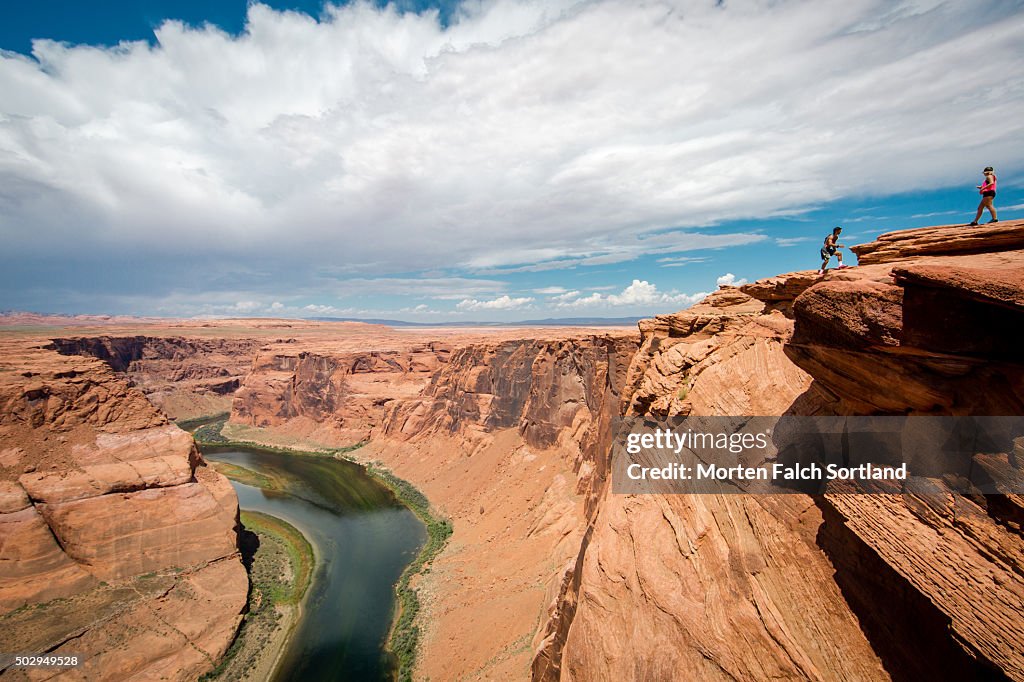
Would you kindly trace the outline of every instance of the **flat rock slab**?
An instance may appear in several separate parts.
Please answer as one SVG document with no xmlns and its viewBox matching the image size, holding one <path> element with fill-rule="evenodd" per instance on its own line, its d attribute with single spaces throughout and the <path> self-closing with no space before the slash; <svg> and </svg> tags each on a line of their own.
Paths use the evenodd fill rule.
<svg viewBox="0 0 1024 682">
<path fill-rule="evenodd" d="M 890 262 L 924 256 L 951 255 L 963 255 L 1024 249 L 1024 220 L 1014 220 L 992 224 L 973 227 L 953 225 L 896 231 L 882 234 L 873 242 L 849 247 L 857 256 L 861 265 Z"/>
</svg>

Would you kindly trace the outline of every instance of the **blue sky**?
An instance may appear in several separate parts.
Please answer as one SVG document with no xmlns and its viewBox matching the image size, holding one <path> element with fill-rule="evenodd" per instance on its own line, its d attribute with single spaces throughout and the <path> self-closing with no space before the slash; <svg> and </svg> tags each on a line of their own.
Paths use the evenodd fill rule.
<svg viewBox="0 0 1024 682">
<path fill-rule="evenodd" d="M 2 10 L 4 22 L 0 26 L 0 49 L 30 54 L 32 39 L 45 38 L 75 44 L 104 45 L 111 46 L 123 41 L 141 40 L 154 42 L 154 32 L 166 19 L 176 19 L 191 25 L 213 24 L 232 34 L 240 34 L 245 29 L 248 0 L 126 0 L 122 1 L 108 0 L 86 3 L 69 0 L 40 0 L 36 2 L 11 3 Z M 436 10 L 442 23 L 447 24 L 458 3 L 450 0 L 437 2 L 408 1 L 396 4 L 404 11 L 418 12 Z M 277 10 L 290 10 L 320 17 L 323 6 L 322 0 L 306 0 L 286 2 L 273 0 L 262 3 Z M 388 3 L 377 2 L 378 7 Z"/>
<path fill-rule="evenodd" d="M 721 283 L 816 267 L 819 244 L 834 224 L 843 225 L 845 243 L 865 242 L 890 229 L 968 222 L 973 216 L 982 166 L 997 167 L 1001 217 L 1024 216 L 1022 35 L 1024 16 L 1020 2 L 913 2 L 761 3 L 485 0 L 477 2 L 329 5 L 312 2 L 223 2 L 23 3 L 0 12 L 0 303 L 0 309 L 177 316 L 238 315 L 385 317 L 423 321 L 650 315 L 681 309 Z"/>
</svg>

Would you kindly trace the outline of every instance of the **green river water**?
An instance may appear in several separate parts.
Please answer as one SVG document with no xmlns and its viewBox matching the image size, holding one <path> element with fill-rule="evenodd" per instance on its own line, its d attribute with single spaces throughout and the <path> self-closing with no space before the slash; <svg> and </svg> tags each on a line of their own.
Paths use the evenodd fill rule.
<svg viewBox="0 0 1024 682">
<path fill-rule="evenodd" d="M 288 521 L 302 532 L 314 546 L 318 559 L 313 582 L 300 620 L 277 671 L 275 682 L 312 682 L 342 680 L 389 680 L 393 674 L 393 663 L 384 651 L 395 602 L 394 587 L 404 568 L 414 559 L 426 538 L 426 530 L 417 517 L 359 465 L 328 457 L 285 454 L 254 448 L 202 446 L 203 456 L 210 460 L 228 462 L 268 475 L 285 483 L 283 492 L 269 491 L 232 481 L 242 509 L 264 512 Z"/>
</svg>

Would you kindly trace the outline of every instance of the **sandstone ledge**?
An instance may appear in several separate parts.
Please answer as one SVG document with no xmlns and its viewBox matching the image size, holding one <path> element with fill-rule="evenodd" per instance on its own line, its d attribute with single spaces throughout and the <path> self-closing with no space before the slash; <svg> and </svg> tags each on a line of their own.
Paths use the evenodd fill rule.
<svg viewBox="0 0 1024 682">
<path fill-rule="evenodd" d="M 1024 220 L 1011 220 L 993 224 L 985 224 L 974 227 L 959 225 L 930 227 L 884 233 L 875 242 L 849 247 L 857 255 L 859 264 L 864 265 L 912 259 L 924 256 L 951 256 L 1024 250 Z"/>
</svg>

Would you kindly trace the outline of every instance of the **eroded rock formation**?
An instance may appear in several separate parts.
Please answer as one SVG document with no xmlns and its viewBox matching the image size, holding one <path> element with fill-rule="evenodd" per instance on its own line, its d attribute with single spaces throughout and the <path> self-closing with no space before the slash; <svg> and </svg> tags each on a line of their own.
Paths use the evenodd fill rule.
<svg viewBox="0 0 1024 682">
<path fill-rule="evenodd" d="M 98 359 L 64 356 L 33 343 L 6 340 L 0 354 L 0 650 L 80 655 L 85 664 L 66 673 L 64 679 L 194 679 L 212 667 L 231 643 L 246 603 L 248 580 L 237 550 L 238 501 L 228 481 L 205 466 L 189 435 L 172 424 L 144 396 Z M 15 670 L 4 677 L 37 679 L 53 672 Z"/>
<path fill-rule="evenodd" d="M 795 300 L 794 311 L 797 332 L 786 351 L 792 360 L 815 377 L 816 384 L 837 398 L 837 414 L 909 413 L 1010 415 L 1024 413 L 1024 378 L 1016 340 L 1024 323 L 1021 284 L 1024 279 L 1024 221 L 1002 224 L 987 243 L 985 228 L 947 227 L 891 233 L 854 250 L 870 255 L 871 265 L 834 273 Z M 943 255 L 930 255 L 939 244 Z M 993 252 L 979 252 L 989 242 Z"/>
<path fill-rule="evenodd" d="M 381 426 L 392 404 L 397 400 L 417 394 L 441 365 L 446 362 L 451 351 L 447 344 L 431 342 L 398 350 L 342 351 L 328 348 L 313 348 L 298 344 L 276 344 L 263 349 L 256 355 L 240 389 L 234 395 L 231 416 L 232 423 L 261 427 L 276 427 L 300 434 L 316 433 L 349 444 L 367 440 L 373 430 Z"/>
<path fill-rule="evenodd" d="M 535 449 L 559 449 L 579 474 L 578 491 L 593 493 L 595 481 L 603 480 L 605 463 L 601 450 L 608 437 L 606 430 L 618 407 L 617 403 L 625 378 L 626 370 L 636 347 L 634 340 L 620 336 L 585 336 L 566 339 L 527 339 L 494 344 L 477 344 L 458 349 L 418 397 L 396 402 L 385 421 L 382 435 L 393 439 L 418 441 L 439 434 L 455 435 L 468 444 L 469 453 L 491 442 L 490 434 L 505 429 L 516 429 L 524 444 Z"/>
<path fill-rule="evenodd" d="M 249 338 L 205 338 L 147 335 L 116 336 L 115 335 L 57 337 L 52 340 L 53 346 L 62 354 L 95 357 L 105 361 L 115 371 L 125 374 L 132 385 L 137 387 L 162 411 L 172 417 L 185 419 L 230 411 L 231 397 L 250 368 L 253 354 L 261 344 L 261 340 Z"/>
</svg>

